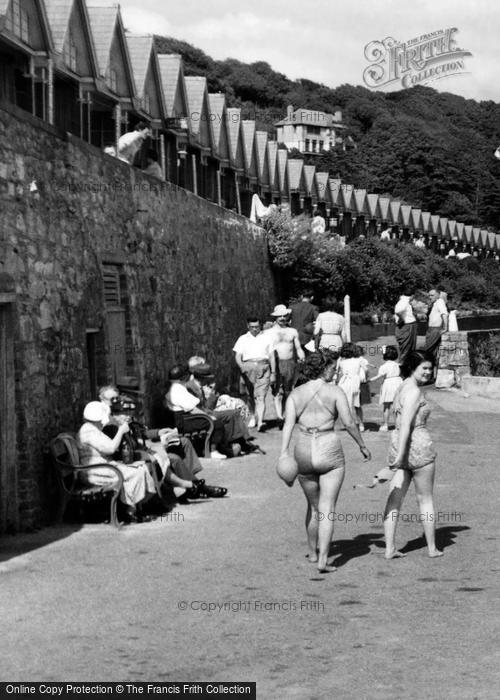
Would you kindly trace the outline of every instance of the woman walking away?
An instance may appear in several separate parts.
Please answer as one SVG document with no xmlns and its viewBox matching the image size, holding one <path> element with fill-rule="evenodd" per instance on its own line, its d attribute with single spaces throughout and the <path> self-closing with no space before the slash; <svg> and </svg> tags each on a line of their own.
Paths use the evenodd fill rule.
<svg viewBox="0 0 500 700">
<path fill-rule="evenodd" d="M 362 413 L 360 399 L 360 393 L 361 381 L 365 375 L 362 368 L 361 358 L 359 357 L 358 348 L 355 343 L 344 343 L 340 351 L 339 369 L 340 375 L 338 385 L 345 393 L 350 410 L 361 433 L 364 431 L 364 425 L 362 419 Z"/>
<path fill-rule="evenodd" d="M 403 375 L 407 377 L 397 391 L 393 405 L 396 421 L 396 429 L 393 433 L 388 456 L 388 463 L 390 468 L 397 471 L 391 483 L 389 495 L 384 514 L 384 525 L 386 544 L 386 559 L 405 556 L 396 550 L 395 542 L 396 528 L 402 504 L 410 483 L 414 481 L 418 506 L 430 557 L 439 557 L 444 553 L 436 548 L 433 491 L 436 455 L 426 423 L 430 413 L 430 409 L 421 391 L 421 387 L 431 380 L 433 373 L 433 358 L 422 351 L 414 351 L 409 354 L 402 368 Z"/>
<path fill-rule="evenodd" d="M 338 304 L 334 297 L 329 296 L 325 300 L 323 306 L 324 310 L 317 316 L 314 326 L 314 337 L 316 350 L 326 348 L 339 351 L 346 339 L 345 330 L 345 321 L 343 316 L 337 312 Z"/>
<path fill-rule="evenodd" d="M 298 469 L 298 478 L 307 500 L 306 527 L 309 549 L 309 561 L 317 563 L 318 571 L 323 572 L 336 570 L 326 564 L 333 531 L 333 514 L 344 477 L 345 465 L 341 442 L 333 427 L 337 416 L 342 420 L 347 431 L 359 446 L 366 461 L 372 458 L 352 416 L 344 392 L 332 382 L 336 369 L 337 354 L 326 349 L 307 356 L 301 371 L 309 381 L 293 390 L 286 403 L 281 458 L 290 458 L 290 444 L 293 428 L 297 424 L 294 454 Z"/>
</svg>

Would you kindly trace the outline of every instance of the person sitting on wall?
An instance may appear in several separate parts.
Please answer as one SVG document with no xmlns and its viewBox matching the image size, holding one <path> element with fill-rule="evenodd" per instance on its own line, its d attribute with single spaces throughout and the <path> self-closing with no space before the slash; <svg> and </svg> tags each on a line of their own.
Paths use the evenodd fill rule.
<svg viewBox="0 0 500 700">
<path fill-rule="evenodd" d="M 158 156 L 157 152 L 153 149 L 148 149 L 146 157 L 147 165 L 142 171 L 146 174 L 155 177 L 159 179 L 163 179 L 163 175 L 162 170 L 158 162 Z"/>
<path fill-rule="evenodd" d="M 168 428 L 150 429 L 137 420 L 137 406 L 133 400 L 119 394 L 115 386 L 110 385 L 101 388 L 99 395 L 108 402 L 111 414 L 108 424 L 102 430 L 111 437 L 115 435 L 118 427 L 125 422 L 129 425 L 130 431 L 123 438 L 136 459 L 142 459 L 151 463 L 156 470 L 156 477 L 159 483 L 165 482 L 172 487 L 177 498 L 182 497 L 191 499 L 209 497 L 223 497 L 227 492 L 227 488 L 207 485 L 204 479 L 197 478 L 203 468 L 191 441 L 186 437 L 179 435 L 177 429 Z"/>
<path fill-rule="evenodd" d="M 140 121 L 135 127 L 134 130 L 123 134 L 118 140 L 117 158 L 133 166 L 135 156 L 141 148 L 145 140 L 152 135 L 150 126 L 145 122 Z"/>
<path fill-rule="evenodd" d="M 204 410 L 200 407 L 205 400 L 197 397 L 188 390 L 186 386 L 190 380 L 190 371 L 187 364 L 177 364 L 171 368 L 168 375 L 169 385 L 165 398 L 167 408 L 174 412 L 181 412 L 193 414 L 200 413 L 209 416 L 215 423 L 212 435 L 211 457 L 215 459 L 227 459 L 227 453 L 234 455 L 236 450 L 232 446 L 236 444 L 249 451 L 255 448 L 248 442 L 250 437 L 246 426 L 236 411 L 224 411 L 216 413 L 212 410 Z"/>
</svg>

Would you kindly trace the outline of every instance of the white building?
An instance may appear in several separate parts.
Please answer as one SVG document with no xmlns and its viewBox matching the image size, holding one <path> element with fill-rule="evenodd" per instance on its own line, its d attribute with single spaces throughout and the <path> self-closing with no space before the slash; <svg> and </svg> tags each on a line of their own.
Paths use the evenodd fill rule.
<svg viewBox="0 0 500 700">
<path fill-rule="evenodd" d="M 339 109 L 333 114 L 301 108 L 295 110 L 291 104 L 287 109 L 287 115 L 285 119 L 275 124 L 277 131 L 277 141 L 285 144 L 288 149 L 297 148 L 301 153 L 314 154 L 319 154 L 323 151 L 328 151 L 334 148 L 335 144 L 343 143 L 343 131 L 346 127 L 342 123 L 342 114 Z"/>
</svg>

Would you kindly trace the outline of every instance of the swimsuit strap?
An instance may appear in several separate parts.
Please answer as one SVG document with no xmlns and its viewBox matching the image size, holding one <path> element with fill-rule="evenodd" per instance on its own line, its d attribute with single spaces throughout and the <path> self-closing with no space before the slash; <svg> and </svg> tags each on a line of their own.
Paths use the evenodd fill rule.
<svg viewBox="0 0 500 700">
<path fill-rule="evenodd" d="M 330 413 L 334 421 L 336 420 L 336 416 L 334 412 L 326 405 L 319 395 L 319 391 L 321 390 L 321 385 L 309 399 L 299 413 L 297 413 L 297 423 L 305 410 L 311 403 L 316 397 L 318 403 Z M 320 431 L 325 430 L 325 426 L 327 426 L 330 421 L 314 429 Z M 292 399 L 293 402 L 293 396 Z"/>
</svg>

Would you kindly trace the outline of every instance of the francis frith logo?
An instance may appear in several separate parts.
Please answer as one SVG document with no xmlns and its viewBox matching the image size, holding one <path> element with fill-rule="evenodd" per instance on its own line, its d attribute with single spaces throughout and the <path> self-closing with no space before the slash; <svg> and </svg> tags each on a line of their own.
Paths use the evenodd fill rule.
<svg viewBox="0 0 500 700">
<path fill-rule="evenodd" d="M 466 72 L 465 58 L 473 55 L 469 52 L 456 46 L 455 36 L 458 31 L 457 27 L 434 31 L 403 42 L 401 42 L 391 37 L 371 42 L 365 46 L 364 54 L 370 65 L 364 70 L 363 79 L 368 88 L 380 89 L 388 87 L 407 88 L 417 85 L 427 85 L 437 80 Z"/>
</svg>

